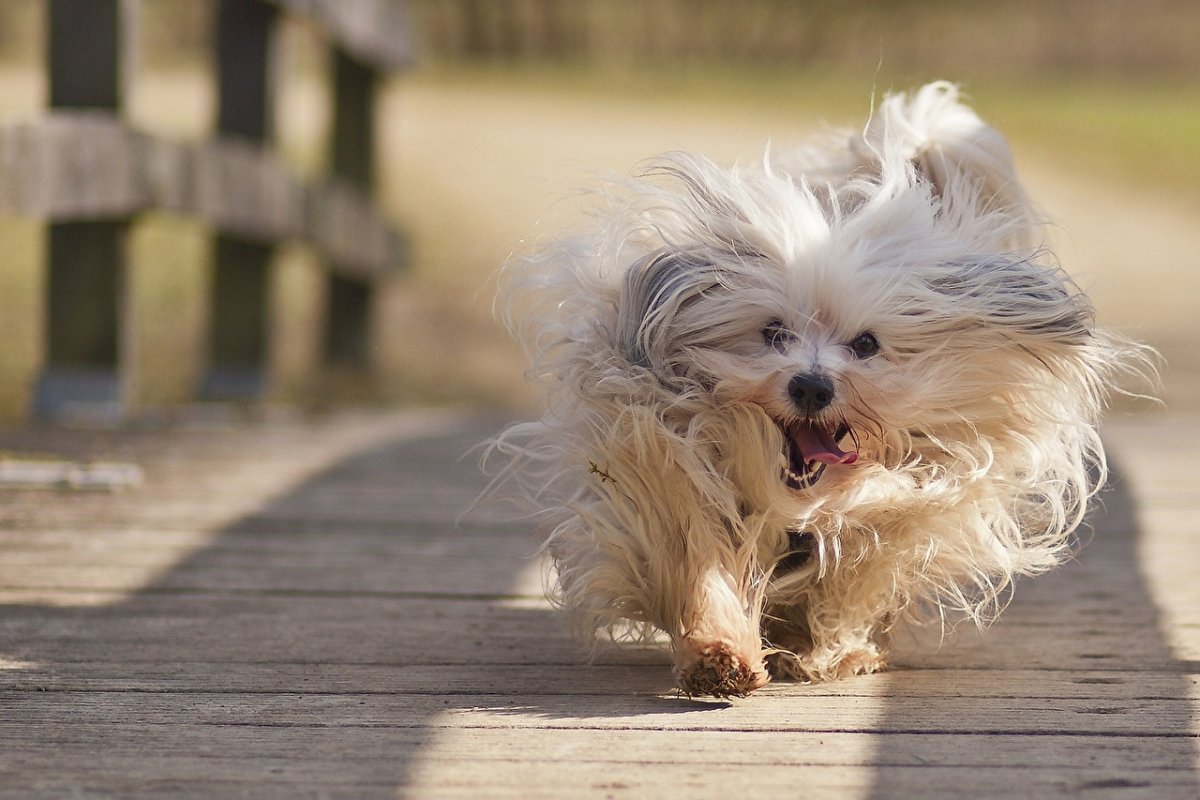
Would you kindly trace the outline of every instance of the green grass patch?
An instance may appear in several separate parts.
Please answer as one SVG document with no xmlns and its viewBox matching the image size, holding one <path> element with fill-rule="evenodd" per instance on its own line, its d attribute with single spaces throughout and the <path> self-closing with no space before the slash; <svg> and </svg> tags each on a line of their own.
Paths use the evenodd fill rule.
<svg viewBox="0 0 1200 800">
<path fill-rule="evenodd" d="M 1074 79 L 1024 86 L 1009 84 L 980 86 L 974 93 L 989 116 L 1020 145 L 1027 144 L 1054 155 L 1069 168 L 1088 174 L 1165 188 L 1200 197 L 1195 187 L 1200 183 L 1200 80 L 1150 82 Z"/>
</svg>

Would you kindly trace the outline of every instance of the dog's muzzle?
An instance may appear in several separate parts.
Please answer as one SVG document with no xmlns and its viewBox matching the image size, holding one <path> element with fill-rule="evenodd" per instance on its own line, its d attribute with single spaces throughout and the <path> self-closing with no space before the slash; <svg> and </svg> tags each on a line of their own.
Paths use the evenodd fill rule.
<svg viewBox="0 0 1200 800">
<path fill-rule="evenodd" d="M 795 491 L 812 487 L 823 475 L 827 466 L 831 464 L 854 464 L 858 458 L 858 452 L 842 450 L 839 443 L 852 433 L 846 424 L 836 424 L 833 428 L 821 422 L 806 419 L 785 424 L 778 423 L 784 435 L 783 455 L 785 460 L 781 476 L 787 486 Z"/>
</svg>

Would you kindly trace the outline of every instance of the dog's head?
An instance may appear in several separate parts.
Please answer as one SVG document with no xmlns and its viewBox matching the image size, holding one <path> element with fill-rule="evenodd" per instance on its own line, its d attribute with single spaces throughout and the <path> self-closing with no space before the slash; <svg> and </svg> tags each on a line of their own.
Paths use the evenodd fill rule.
<svg viewBox="0 0 1200 800">
<path fill-rule="evenodd" d="M 850 172 L 809 182 L 809 172 L 724 169 L 696 156 L 674 154 L 652 163 L 626 212 L 620 250 L 631 263 L 624 271 L 612 337 L 620 356 L 677 395 L 708 398 L 717 404 L 753 404 L 775 423 L 780 435 L 773 441 L 780 485 L 803 496 L 849 480 L 866 465 L 889 467 L 956 457 L 985 463 L 1016 442 L 1038 441 L 1034 450 L 1049 448 L 1061 429 L 1095 417 L 1104 369 L 1091 323 L 1091 305 L 1032 239 L 1034 214 L 1018 184 L 1004 140 L 956 100 L 952 86 L 937 83 L 910 98 L 893 96 L 848 150 L 858 162 Z"/>
</svg>

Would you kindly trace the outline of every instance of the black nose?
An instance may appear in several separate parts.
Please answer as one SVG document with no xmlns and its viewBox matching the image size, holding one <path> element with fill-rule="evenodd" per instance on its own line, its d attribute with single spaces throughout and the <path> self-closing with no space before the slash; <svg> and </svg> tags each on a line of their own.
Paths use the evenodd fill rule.
<svg viewBox="0 0 1200 800">
<path fill-rule="evenodd" d="M 813 373 L 795 375 L 790 381 L 788 387 L 788 393 L 799 409 L 806 415 L 812 415 L 828 406 L 834 400 L 835 390 L 832 381 L 824 375 Z"/>
</svg>

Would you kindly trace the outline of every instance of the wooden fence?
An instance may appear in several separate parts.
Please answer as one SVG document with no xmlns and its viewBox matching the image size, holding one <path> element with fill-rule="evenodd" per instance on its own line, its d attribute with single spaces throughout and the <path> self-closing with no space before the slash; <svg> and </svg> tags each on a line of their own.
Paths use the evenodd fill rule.
<svg viewBox="0 0 1200 800">
<path fill-rule="evenodd" d="M 268 284 L 273 250 L 287 240 L 302 240 L 322 256 L 327 278 L 323 347 L 325 363 L 343 368 L 367 370 L 373 285 L 403 263 L 402 240 L 373 206 L 375 94 L 380 77 L 409 63 L 408 30 L 398 0 L 215 0 L 214 62 L 217 99 L 216 133 L 198 144 L 174 141 L 134 129 L 122 114 L 128 62 L 137 30 L 141 0 L 45 0 L 48 109 L 36 119 L 0 124 L 0 213 L 46 219 L 44 356 L 31 405 L 36 416 L 53 419 L 79 414 L 117 420 L 126 414 L 137 378 L 127 345 L 126 245 L 130 225 L 144 212 L 159 211 L 193 216 L 212 228 L 214 238 L 207 367 L 196 395 L 206 399 L 257 398 L 266 391 Z M 322 32 L 332 50 L 329 175 L 305 181 L 287 167 L 272 141 L 273 97 L 269 54 L 273 33 L 284 14 L 304 16 Z"/>
</svg>

